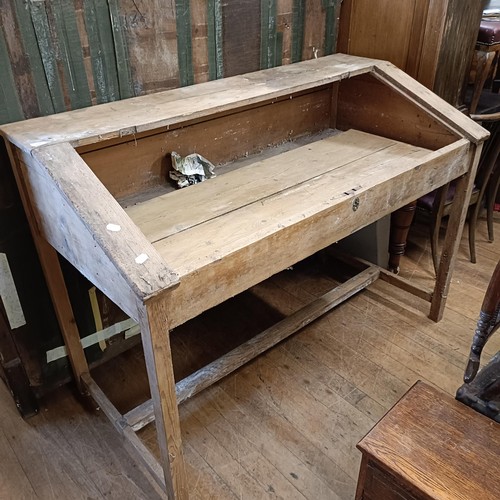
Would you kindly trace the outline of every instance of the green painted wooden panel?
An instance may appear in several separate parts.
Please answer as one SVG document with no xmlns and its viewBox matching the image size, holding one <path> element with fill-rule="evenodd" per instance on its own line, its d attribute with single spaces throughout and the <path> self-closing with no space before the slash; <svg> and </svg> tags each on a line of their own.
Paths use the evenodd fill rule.
<svg viewBox="0 0 500 500">
<path fill-rule="evenodd" d="M 176 0 L 176 23 L 177 35 L 178 57 L 179 73 L 181 86 L 190 85 L 194 83 L 194 78 L 192 56 L 192 42 L 191 25 L 190 4 L 190 0 Z"/>
<path fill-rule="evenodd" d="M 107 2 L 104 0 L 84 0 L 84 9 L 85 21 L 90 51 L 96 97 L 97 103 L 101 103 L 108 102 L 120 99 L 120 88 L 114 48 L 114 43 L 113 32 Z"/>
<path fill-rule="evenodd" d="M 116 70 L 118 79 L 119 93 L 120 98 L 123 99 L 131 97 L 134 95 L 133 90 L 132 78 L 130 68 L 128 61 L 128 51 L 123 22 L 119 12 L 118 0 L 108 0 L 109 14 L 112 32 L 116 65 Z"/>
<path fill-rule="evenodd" d="M 223 54 L 223 43 L 222 20 L 222 8 L 220 0 L 207 0 L 207 29 L 209 69 L 209 79 L 218 79 L 224 77 Z"/>
<path fill-rule="evenodd" d="M 91 105 L 91 101 L 85 68 L 83 60 L 82 48 L 77 26 L 73 0 L 53 0 L 52 7 L 55 20 L 55 25 L 60 55 L 59 59 L 62 65 L 68 93 L 72 109 L 87 107 Z"/>
<path fill-rule="evenodd" d="M 56 56 L 56 51 L 53 45 L 51 37 L 50 29 L 44 2 L 32 2 L 30 6 L 31 19 L 33 24 L 45 74 L 53 106 L 55 112 L 60 112 L 66 110 L 64 98 Z"/>
<path fill-rule="evenodd" d="M 323 0 L 323 5 L 326 12 L 325 19 L 325 30 L 324 53 L 326 55 L 332 54 L 335 50 L 338 31 L 338 21 L 340 13 L 340 9 L 342 0 Z"/>
<path fill-rule="evenodd" d="M 293 5 L 292 35 L 292 52 L 291 57 L 292 63 L 302 61 L 302 50 L 304 38 L 305 18 L 305 6 L 306 0 L 294 0 Z"/>
<path fill-rule="evenodd" d="M 276 0 L 261 0 L 261 69 L 270 68 L 276 66 Z"/>
<path fill-rule="evenodd" d="M 4 31 L 0 30 L 0 66 L 2 75 L 0 79 L 0 123 L 6 123 L 21 120 L 23 117 L 23 113 L 17 94 L 15 87 L 15 83 L 9 61 L 9 58 L 3 32 Z"/>
<path fill-rule="evenodd" d="M 39 111 L 43 115 L 51 114 L 55 112 L 45 73 L 41 55 L 31 17 L 28 3 L 23 0 L 14 0 L 14 4 L 15 13 L 18 20 L 18 26 L 23 46 L 28 56 L 38 102 Z"/>
</svg>

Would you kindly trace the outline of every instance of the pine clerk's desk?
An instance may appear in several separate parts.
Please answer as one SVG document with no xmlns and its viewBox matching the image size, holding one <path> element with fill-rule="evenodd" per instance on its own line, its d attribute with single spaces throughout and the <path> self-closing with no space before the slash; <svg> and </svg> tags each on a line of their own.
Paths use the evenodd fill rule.
<svg viewBox="0 0 500 500">
<path fill-rule="evenodd" d="M 4 126 L 1 130 L 10 151 L 11 160 L 79 388 L 90 393 L 170 497 L 187 498 L 187 491 L 177 405 L 281 340 L 380 277 L 401 286 L 431 303 L 430 318 L 441 319 L 480 151 L 489 133 L 389 63 L 338 54 L 323 58 Z M 434 290 L 422 290 L 373 266 L 194 375 L 174 384 L 168 330 L 452 180 L 458 178 L 457 193 L 446 236 L 441 263 Z M 123 416 L 119 413 L 92 379 L 79 339 L 57 257 L 57 251 L 140 325 L 152 399 Z M 173 192 L 166 181 L 171 152 L 201 154 L 220 166 L 216 179 Z M 161 457 L 160 465 L 134 433 L 155 418 Z"/>
</svg>

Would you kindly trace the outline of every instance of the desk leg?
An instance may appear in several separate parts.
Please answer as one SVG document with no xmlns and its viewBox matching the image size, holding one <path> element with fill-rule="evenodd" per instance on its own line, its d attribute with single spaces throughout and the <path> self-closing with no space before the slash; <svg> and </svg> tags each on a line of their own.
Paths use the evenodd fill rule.
<svg viewBox="0 0 500 500">
<path fill-rule="evenodd" d="M 57 318 L 66 347 L 78 389 L 82 393 L 86 392 L 82 389 L 81 375 L 89 372 L 89 369 L 80 338 L 59 260 L 57 252 L 43 237 L 38 228 L 35 210 L 31 202 L 30 190 L 24 180 L 17 156 L 9 144 L 8 151 L 13 171 L 38 255 Z"/>
<path fill-rule="evenodd" d="M 429 318 L 437 322 L 441 320 L 443 315 L 455 262 L 469 205 L 470 198 L 481 152 L 483 145 L 477 146 L 471 145 L 471 150 L 469 158 L 470 170 L 457 180 L 456 190 L 450 214 L 444 243 L 442 251 L 434 290 L 431 303 Z"/>
<path fill-rule="evenodd" d="M 142 340 L 155 416 L 155 422 L 168 499 L 188 499 L 187 482 L 183 457 L 180 426 L 170 345 L 168 322 L 168 298 L 164 295 L 150 300 L 139 308 L 140 312 L 140 323 Z"/>
</svg>

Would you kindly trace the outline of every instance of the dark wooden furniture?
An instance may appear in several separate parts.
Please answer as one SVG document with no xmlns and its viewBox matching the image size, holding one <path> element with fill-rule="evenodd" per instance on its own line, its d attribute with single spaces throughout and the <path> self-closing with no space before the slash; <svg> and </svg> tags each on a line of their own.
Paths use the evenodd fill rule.
<svg viewBox="0 0 500 500">
<path fill-rule="evenodd" d="M 496 354 L 490 362 L 478 373 L 481 355 L 484 347 L 490 338 L 500 327 L 500 260 L 493 274 L 485 294 L 473 339 L 468 363 L 464 376 L 464 384 L 457 392 L 457 399 L 500 423 L 500 353 Z"/>
<path fill-rule="evenodd" d="M 475 75 L 471 100 L 469 107 L 470 113 L 475 113 L 485 84 L 490 75 L 494 80 L 498 64 L 498 55 L 500 52 L 500 18 L 492 18 L 490 19 L 483 19 L 481 22 L 474 54 L 475 71 Z M 493 75 L 489 74 L 493 71 Z"/>
<path fill-rule="evenodd" d="M 493 241 L 493 226 L 492 222 L 493 200 L 494 196 L 490 184 L 494 183 L 497 177 L 498 161 L 500 154 L 500 124 L 499 117 L 497 113 L 490 115 L 476 115 L 477 119 L 490 131 L 490 137 L 483 149 L 469 203 L 469 222 L 468 227 L 470 259 L 472 263 L 476 263 L 475 237 L 477 222 L 484 201 L 487 208 L 488 218 L 489 240 Z M 417 211 L 428 217 L 432 257 L 435 272 L 437 273 L 439 265 L 439 238 L 442 219 L 448 216 L 452 207 L 455 195 L 455 184 L 451 183 L 437 190 L 427 194 L 417 200 Z M 402 244 L 401 255 L 405 251 Z"/>
<path fill-rule="evenodd" d="M 357 445 L 363 454 L 358 484 L 356 499 L 377 500 L 429 499 L 466 500 L 476 499 L 487 500 L 497 500 L 500 490 L 500 477 L 498 470 L 500 459 L 500 425 L 425 383 L 418 382 L 380 421 Z"/>
</svg>

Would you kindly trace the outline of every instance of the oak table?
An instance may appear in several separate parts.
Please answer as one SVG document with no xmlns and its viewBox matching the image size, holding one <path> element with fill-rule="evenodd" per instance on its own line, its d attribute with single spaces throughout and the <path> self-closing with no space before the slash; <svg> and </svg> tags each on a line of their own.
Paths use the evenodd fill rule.
<svg viewBox="0 0 500 500">
<path fill-rule="evenodd" d="M 480 500 L 495 500 L 499 498 L 500 486 L 500 424 L 478 413 L 444 393 L 422 382 L 417 382 L 407 393 L 357 445 L 363 454 L 357 489 L 356 499 L 390 499 Z"/>
</svg>

